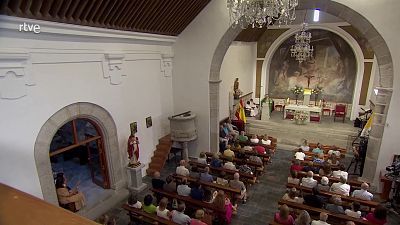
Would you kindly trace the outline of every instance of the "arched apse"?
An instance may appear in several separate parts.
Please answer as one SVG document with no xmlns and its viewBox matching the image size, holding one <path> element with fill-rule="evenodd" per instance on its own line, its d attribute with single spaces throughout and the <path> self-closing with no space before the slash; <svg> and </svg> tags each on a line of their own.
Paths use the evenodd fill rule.
<svg viewBox="0 0 400 225">
<path fill-rule="evenodd" d="M 378 32 L 374 26 L 364 17 L 354 10 L 344 5 L 334 1 L 314 0 L 304 0 L 300 2 L 298 9 L 313 9 L 318 8 L 322 11 L 337 17 L 347 22 L 361 32 L 369 43 L 375 54 L 377 60 L 379 73 L 379 80 L 377 89 L 379 90 L 376 100 L 376 105 L 375 109 L 376 115 L 374 119 L 370 135 L 363 178 L 370 181 L 374 179 L 383 134 L 385 127 L 387 114 L 392 94 L 393 86 L 393 63 L 391 54 L 387 45 L 384 39 Z M 220 70 L 223 59 L 231 43 L 241 31 L 239 28 L 234 28 L 230 27 L 221 38 L 214 52 L 211 64 L 209 80 L 210 120 L 210 148 L 214 151 L 218 151 L 219 94 Z"/>
</svg>

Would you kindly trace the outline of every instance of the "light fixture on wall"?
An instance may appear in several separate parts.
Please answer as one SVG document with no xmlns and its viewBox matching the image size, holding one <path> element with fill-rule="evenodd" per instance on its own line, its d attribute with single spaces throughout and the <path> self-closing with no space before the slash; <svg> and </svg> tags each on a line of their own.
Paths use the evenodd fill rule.
<svg viewBox="0 0 400 225">
<path fill-rule="evenodd" d="M 313 20 L 314 22 L 318 22 L 319 21 L 320 13 L 320 9 L 315 9 L 314 11 Z"/>
<path fill-rule="evenodd" d="M 250 25 L 254 28 L 256 27 L 260 28 L 269 26 L 278 21 L 278 25 L 291 23 L 296 17 L 295 8 L 298 4 L 298 0 L 227 0 L 227 8 L 229 9 L 230 23 L 233 27 L 240 26 L 244 29 Z"/>
<path fill-rule="evenodd" d="M 304 22 L 307 14 L 307 10 L 305 13 L 304 19 L 301 30 L 295 34 L 295 44 L 291 46 L 290 50 L 291 56 L 301 63 L 305 61 L 313 56 L 313 46 L 310 45 L 311 37 L 312 37 L 311 32 L 306 32 L 308 24 Z"/>
</svg>

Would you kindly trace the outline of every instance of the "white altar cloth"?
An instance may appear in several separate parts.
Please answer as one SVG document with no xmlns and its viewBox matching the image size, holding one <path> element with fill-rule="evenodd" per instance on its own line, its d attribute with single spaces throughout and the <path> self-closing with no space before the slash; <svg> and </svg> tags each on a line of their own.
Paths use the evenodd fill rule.
<svg viewBox="0 0 400 225">
<path fill-rule="evenodd" d="M 286 117 L 287 111 L 303 111 L 308 114 L 306 122 L 310 122 L 310 114 L 311 112 L 316 113 L 318 113 L 321 118 L 322 114 L 322 109 L 321 107 L 313 106 L 300 105 L 290 104 L 291 105 L 286 105 L 284 109 L 285 109 L 284 112 L 283 118 L 285 119 Z"/>
</svg>

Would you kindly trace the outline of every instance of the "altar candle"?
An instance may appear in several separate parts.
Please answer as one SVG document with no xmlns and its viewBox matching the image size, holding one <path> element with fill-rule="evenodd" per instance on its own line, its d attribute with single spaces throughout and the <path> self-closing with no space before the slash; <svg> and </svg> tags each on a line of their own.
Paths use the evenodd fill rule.
<svg viewBox="0 0 400 225">
<path fill-rule="evenodd" d="M 320 98 L 319 103 L 319 107 L 323 106 L 322 105 L 322 100 Z"/>
</svg>

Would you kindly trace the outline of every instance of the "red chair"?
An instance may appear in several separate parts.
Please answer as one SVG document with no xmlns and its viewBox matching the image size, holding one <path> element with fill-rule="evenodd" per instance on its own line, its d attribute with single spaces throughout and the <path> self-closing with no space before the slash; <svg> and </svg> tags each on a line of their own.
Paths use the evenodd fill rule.
<svg viewBox="0 0 400 225">
<path fill-rule="evenodd" d="M 340 117 L 344 118 L 342 120 L 343 124 L 346 116 L 346 105 L 341 104 L 337 104 L 335 107 L 334 118 L 334 122 L 336 118 L 336 117 Z"/>
</svg>

